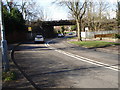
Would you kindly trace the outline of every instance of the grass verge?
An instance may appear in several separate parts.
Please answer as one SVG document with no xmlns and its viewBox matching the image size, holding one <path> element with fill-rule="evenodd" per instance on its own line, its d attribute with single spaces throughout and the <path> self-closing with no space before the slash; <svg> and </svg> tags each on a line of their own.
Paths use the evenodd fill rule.
<svg viewBox="0 0 120 90">
<path fill-rule="evenodd" d="M 11 71 L 7 71 L 9 72 L 3 72 L 2 75 L 2 80 L 5 81 L 9 81 L 16 80 L 16 76 L 17 76 L 15 72 Z"/>
<path fill-rule="evenodd" d="M 107 42 L 103 41 L 70 41 L 70 43 L 78 45 L 83 47 L 90 48 L 102 47 L 114 45 L 120 45 L 120 43 Z"/>
</svg>

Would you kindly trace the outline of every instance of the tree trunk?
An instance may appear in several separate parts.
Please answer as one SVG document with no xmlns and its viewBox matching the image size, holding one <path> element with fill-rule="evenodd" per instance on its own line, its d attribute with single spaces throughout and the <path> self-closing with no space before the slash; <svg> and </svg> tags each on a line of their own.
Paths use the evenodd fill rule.
<svg viewBox="0 0 120 90">
<path fill-rule="evenodd" d="M 82 41 L 81 32 L 82 30 L 81 25 L 81 21 L 80 19 L 80 23 L 78 19 L 76 19 L 77 29 L 77 33 L 78 41 Z"/>
<path fill-rule="evenodd" d="M 82 20 L 80 18 L 80 24 L 79 22 L 80 28 L 80 41 L 82 41 L 81 33 L 82 31 Z"/>
<path fill-rule="evenodd" d="M 80 20 L 76 19 L 77 29 L 77 33 L 78 41 L 80 41 L 80 28 L 79 21 Z"/>
</svg>

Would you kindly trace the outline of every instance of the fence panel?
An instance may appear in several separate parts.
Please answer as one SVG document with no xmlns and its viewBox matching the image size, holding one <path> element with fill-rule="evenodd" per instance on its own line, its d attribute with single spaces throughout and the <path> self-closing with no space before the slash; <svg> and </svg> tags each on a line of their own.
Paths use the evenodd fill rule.
<svg viewBox="0 0 120 90">
<path fill-rule="evenodd" d="M 85 32 L 81 32 L 81 36 L 84 38 L 94 38 L 95 35 L 104 34 L 118 34 L 116 33 L 120 32 L 120 30 L 110 30 L 108 31 L 101 31 L 89 32 L 90 31 Z"/>
</svg>

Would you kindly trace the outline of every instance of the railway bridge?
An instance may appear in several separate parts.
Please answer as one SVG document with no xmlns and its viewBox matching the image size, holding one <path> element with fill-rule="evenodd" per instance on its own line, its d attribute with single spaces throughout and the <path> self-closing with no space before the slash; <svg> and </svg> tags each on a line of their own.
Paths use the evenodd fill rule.
<svg viewBox="0 0 120 90">
<path fill-rule="evenodd" d="M 69 25 L 75 25 L 75 20 L 57 20 L 55 21 L 41 21 L 35 22 L 33 23 L 37 23 L 37 26 L 35 31 L 34 29 L 35 32 L 33 33 L 38 33 L 43 34 L 44 37 L 54 37 L 55 35 L 54 30 L 54 26 L 58 26 Z"/>
</svg>

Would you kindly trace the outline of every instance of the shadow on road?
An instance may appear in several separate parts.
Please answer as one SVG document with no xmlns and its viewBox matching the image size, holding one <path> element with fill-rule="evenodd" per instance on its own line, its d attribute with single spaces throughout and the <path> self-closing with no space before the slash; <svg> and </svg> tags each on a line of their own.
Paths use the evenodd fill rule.
<svg viewBox="0 0 120 90">
<path fill-rule="evenodd" d="M 38 49 L 41 48 L 39 49 L 44 48 L 48 48 L 44 46 L 20 46 L 15 50 L 17 51 L 21 50 L 19 51 L 24 50 L 34 49 Z"/>
<path fill-rule="evenodd" d="M 77 71 L 91 69 L 98 69 L 104 66 L 98 66 L 90 67 L 86 67 L 82 66 L 82 67 L 71 69 L 66 69 L 54 71 L 42 73 L 30 75 L 30 77 L 38 76 L 41 75 L 54 74 L 65 73 L 73 71 Z M 110 65 L 112 66 L 116 66 L 120 64 L 114 64 L 116 65 Z M 105 66 L 108 67 L 110 66 Z"/>
</svg>

